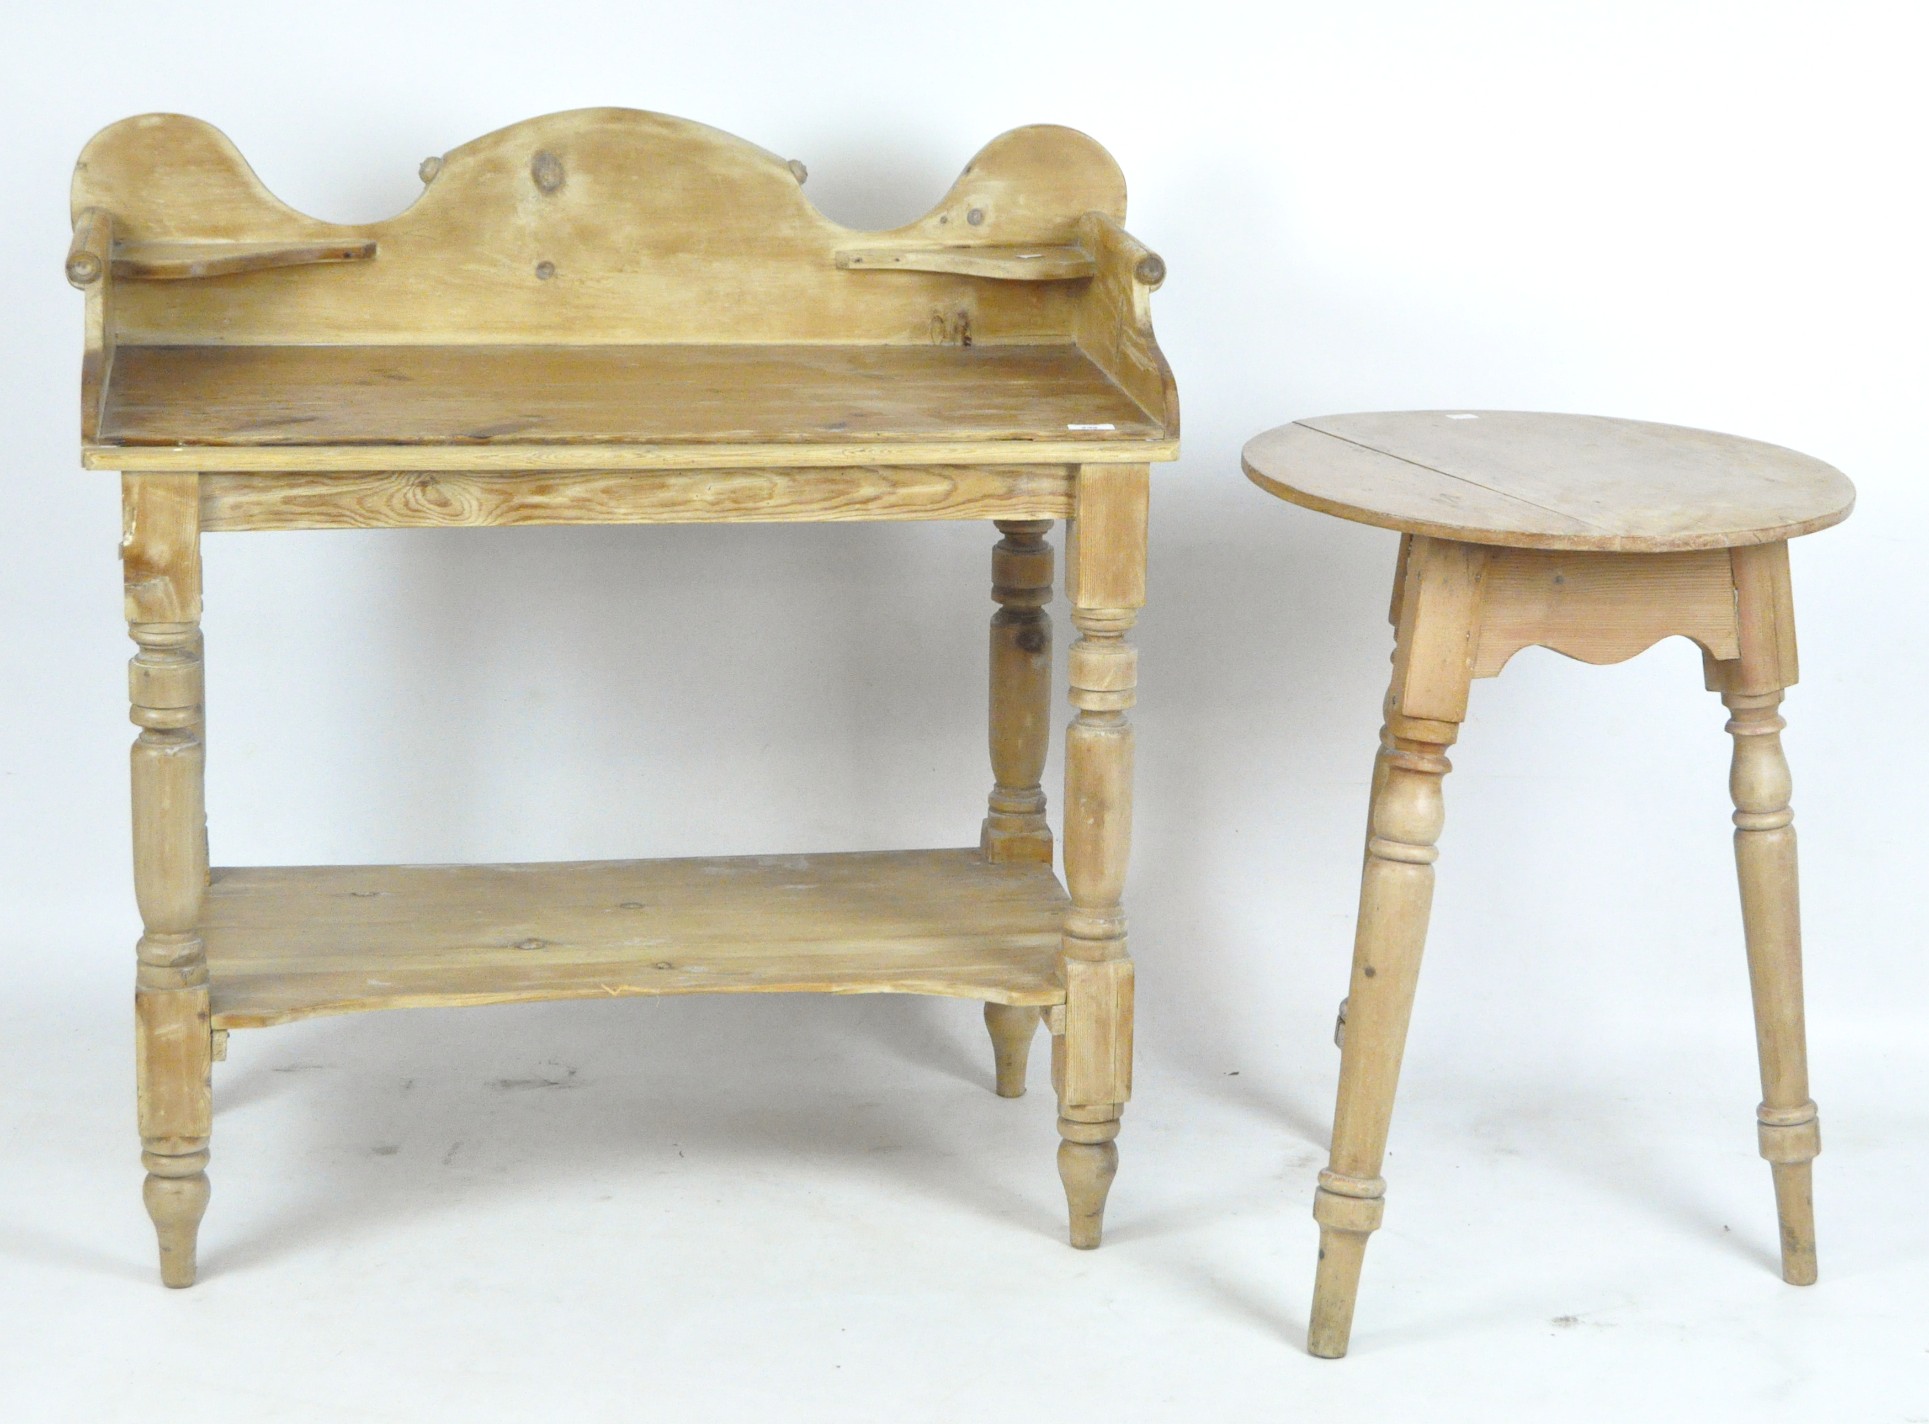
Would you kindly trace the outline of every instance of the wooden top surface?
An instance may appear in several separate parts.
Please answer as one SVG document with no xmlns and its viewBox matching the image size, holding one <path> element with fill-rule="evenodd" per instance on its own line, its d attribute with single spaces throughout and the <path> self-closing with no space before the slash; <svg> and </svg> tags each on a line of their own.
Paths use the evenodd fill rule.
<svg viewBox="0 0 1929 1424">
<path fill-rule="evenodd" d="M 1290 502 L 1371 525 L 1466 542 L 1536 548 L 1645 552 L 1728 547 L 1778 541 L 1838 524 L 1853 509 L 1854 487 L 1839 471 L 1809 456 L 1754 440 L 1682 427 L 1582 415 L 1445 411 L 1353 414 L 1303 420 L 1262 433 L 1246 445 L 1241 464 L 1254 483 Z"/>
<path fill-rule="evenodd" d="M 1073 344 L 1031 346 L 293 346 L 121 347 L 115 354 L 101 420 L 99 446 L 307 447 L 353 445 L 487 445 L 1024 442 L 1132 443 L 1164 440 L 1163 429 Z"/>
</svg>

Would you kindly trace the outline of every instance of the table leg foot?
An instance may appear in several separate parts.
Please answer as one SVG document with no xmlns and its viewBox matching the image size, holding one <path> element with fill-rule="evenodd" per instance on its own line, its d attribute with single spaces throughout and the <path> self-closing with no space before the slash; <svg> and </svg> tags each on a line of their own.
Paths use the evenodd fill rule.
<svg viewBox="0 0 1929 1424">
<path fill-rule="evenodd" d="M 993 1044 L 997 1095 L 1006 1098 L 1016 1098 L 1024 1095 L 1030 1051 L 1039 1023 L 1038 1011 L 1035 1007 L 1007 1005 L 987 1002 L 984 1007 L 985 1023 Z"/>
<path fill-rule="evenodd" d="M 148 1151 L 142 1154 L 148 1173 L 143 1188 L 143 1200 L 157 1232 L 160 1268 L 163 1284 L 171 1288 L 186 1288 L 196 1281 L 198 1231 L 212 1191 L 206 1171 L 210 1153 L 203 1148 L 171 1155 Z"/>
<path fill-rule="evenodd" d="M 1058 1167 L 1067 1197 L 1071 1246 L 1080 1249 L 1094 1249 L 1100 1246 L 1106 1200 L 1118 1168 L 1119 1156 L 1115 1141 L 1120 1125 L 1117 1120 L 1095 1123 L 1060 1118 L 1059 1127 L 1062 1139 L 1057 1155 Z"/>
</svg>

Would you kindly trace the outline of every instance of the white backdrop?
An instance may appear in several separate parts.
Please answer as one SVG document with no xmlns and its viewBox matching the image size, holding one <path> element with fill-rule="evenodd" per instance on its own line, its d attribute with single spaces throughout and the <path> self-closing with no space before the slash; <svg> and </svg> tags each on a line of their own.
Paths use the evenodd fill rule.
<svg viewBox="0 0 1929 1424">
<path fill-rule="evenodd" d="M 1184 405 L 1183 459 L 1156 470 L 1150 604 L 1143 618 L 1137 831 L 1128 900 L 1140 973 L 1141 1102 L 1128 1117 L 1113 1219 L 1129 1238 L 1132 1181 L 1170 1130 L 1218 1110 L 1248 1156 L 1211 1157 L 1218 1135 L 1167 1146 L 1189 1212 L 1225 1193 L 1249 1203 L 1225 1248 L 1278 1250 L 1234 1292 L 1264 1301 L 1221 1388 L 1297 1371 L 1313 1229 L 1305 1217 L 1336 1064 L 1328 1034 L 1346 974 L 1365 790 L 1386 666 L 1393 537 L 1279 505 L 1240 477 L 1238 448 L 1256 430 L 1316 412 L 1444 406 L 1592 411 L 1734 431 L 1817 454 L 1858 482 L 1857 514 L 1794 549 L 1804 679 L 1787 703 L 1803 863 L 1815 1084 L 1829 1149 L 1818 1165 L 1823 1267 L 1851 1277 L 1838 1323 L 1924 1271 L 1925 1233 L 1905 1209 L 1926 1183 L 1918 792 L 1924 783 L 1922 565 L 1928 364 L 1921 10 L 1909 4 L 1322 5 L 506 4 L 101 4 L 7 18 L 4 406 L 12 496 L 3 557 L 15 723 L 0 749 L 0 877 L 13 1120 L 5 1218 L 27 1245 L 0 1263 L 73 1276 L 111 1249 L 115 1292 L 145 1289 L 123 1029 L 136 921 L 128 879 L 116 479 L 76 468 L 79 300 L 60 280 L 70 163 L 93 130 L 131 112 L 180 109 L 223 127 L 278 196 L 319 217 L 366 221 L 410 202 L 418 160 L 528 115 L 600 103 L 696 117 L 810 166 L 808 196 L 841 222 L 888 227 L 924 212 L 983 141 L 1020 122 L 1067 122 L 1109 146 L 1132 184 L 1128 227 L 1166 257 L 1171 276 L 1152 308 Z M 213 851 L 221 863 L 608 857 L 970 843 L 982 812 L 986 526 L 293 533 L 208 541 L 207 616 Z M 1472 1272 L 1529 1247 L 1507 1223 L 1522 1207 L 1489 1167 L 1399 1151 L 1428 1118 L 1442 1145 L 1508 1121 L 1609 1142 L 1629 1222 L 1718 1152 L 1726 1174 L 1682 1230 L 1734 1219 L 1754 1253 L 1713 1258 L 1741 1301 L 1775 1300 L 1768 1171 L 1751 1157 L 1755 1078 L 1728 840 L 1723 715 L 1682 641 L 1610 670 L 1531 651 L 1477 690 L 1448 791 L 1439 894 L 1389 1175 L 1394 1203 L 1432 1172 L 1468 1177 L 1466 1206 L 1424 1229 L 1489 1234 Z M 627 1021 L 689 1048 L 794 1023 L 979 1046 L 964 1008 L 658 1005 Z M 1882 1419 L 1922 1404 L 1920 1343 L 1798 1373 L 1811 1404 L 1855 1378 Z M 426 1014 L 287 1031 L 350 1057 L 467 1029 Z M 1601 1270 L 1611 1220 L 1576 1210 L 1530 1247 L 1564 1280 Z M 536 1057 L 560 1051 L 590 1020 L 542 1009 L 489 1020 Z M 52 1224 L 48 1174 L 101 1194 L 115 1245 L 88 1244 L 87 1223 Z M 1465 1303 L 1430 1278 L 1401 1337 L 1454 1345 Z M 760 1094 L 784 1058 L 720 1059 L 717 1101 Z M 823 1094 L 889 1095 L 889 1065 L 822 1079 Z M 239 1193 L 217 1125 L 210 1237 Z M 856 1418 L 905 1398 L 887 1371 L 839 1406 Z M 1340 1368 L 1434 1390 L 1393 1351 Z M 1356 1342 L 1366 1343 L 1382 1246 L 1374 1245 Z M 1042 1171 L 1050 1134 L 1033 1101 L 1024 1128 Z M 1663 1299 L 1678 1259 L 1664 1254 L 1643 1273 Z M 264 1258 L 246 1290 L 273 1293 L 280 1264 Z M 945 1207 L 922 1203 L 919 1230 L 944 1233 Z M 1215 1310 L 1203 1285 L 1175 1310 Z"/>
</svg>

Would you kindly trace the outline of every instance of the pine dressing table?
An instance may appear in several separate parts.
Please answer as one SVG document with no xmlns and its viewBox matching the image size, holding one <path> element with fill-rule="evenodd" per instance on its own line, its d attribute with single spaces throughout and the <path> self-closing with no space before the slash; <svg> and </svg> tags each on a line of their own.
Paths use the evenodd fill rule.
<svg viewBox="0 0 1929 1424">
<path fill-rule="evenodd" d="M 139 1129 L 164 1282 L 191 1285 L 208 1184 L 212 1069 L 230 1031 L 375 1008 L 700 992 L 917 992 L 984 1001 L 1001 1095 L 1019 1095 L 1037 1022 L 1049 1026 L 1072 1244 L 1096 1246 L 1130 1080 L 1133 976 L 1121 901 L 1129 838 L 1136 652 L 1127 638 L 1143 600 L 1149 463 L 1177 456 L 1177 394 L 1148 317 L 1164 264 L 1123 230 L 1125 184 L 1105 150 L 1068 128 L 1022 127 L 986 146 L 929 215 L 894 232 L 856 233 L 823 218 L 803 196 L 804 168 L 707 127 L 640 111 L 598 108 L 526 121 L 423 163 L 424 194 L 395 219 L 348 227 L 311 220 L 270 196 L 225 136 L 193 118 L 154 114 L 111 125 L 88 144 L 75 174 L 68 279 L 86 294 L 82 457 L 87 468 L 122 472 L 126 618 L 137 649 L 130 670 L 134 876 L 141 919 L 136 997 Z M 209 867 L 203 798 L 201 540 L 203 532 L 374 527 L 926 519 L 993 520 L 989 810 L 972 849 L 517 866 Z M 1061 886 L 1040 783 L 1048 742 L 1053 520 L 1065 520 L 1072 622 Z"/>
</svg>

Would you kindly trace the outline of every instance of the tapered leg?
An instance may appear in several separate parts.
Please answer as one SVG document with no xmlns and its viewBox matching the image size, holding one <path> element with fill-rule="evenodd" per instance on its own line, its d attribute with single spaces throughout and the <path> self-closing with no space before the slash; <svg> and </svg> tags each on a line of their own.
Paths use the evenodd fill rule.
<svg viewBox="0 0 1929 1424">
<path fill-rule="evenodd" d="M 1808 1094 L 1795 836 L 1789 802 L 1791 782 L 1779 735 L 1784 723 L 1777 710 L 1781 693 L 1755 695 L 1724 694 L 1735 744 L 1731 774 L 1737 863 L 1763 1095 L 1757 1114 L 1760 1154 L 1771 1164 L 1779 1222 L 1783 1279 L 1805 1286 L 1818 1279 L 1810 1164 L 1821 1148 L 1816 1106 Z"/>
<path fill-rule="evenodd" d="M 1351 975 L 1345 1008 L 1341 1069 L 1329 1165 L 1320 1175 L 1313 1213 L 1320 1230 L 1320 1251 L 1308 1337 L 1309 1352 L 1332 1359 L 1346 1353 L 1367 1239 L 1382 1222 L 1385 1184 L 1380 1174 L 1432 900 L 1437 839 L 1443 823 L 1442 781 L 1450 766 L 1445 755 L 1464 716 L 1470 671 L 1467 652 L 1478 616 L 1480 552 L 1469 547 L 1413 538 L 1404 545 L 1394 611 L 1397 625 L 1394 671 L 1374 774 Z"/>
<path fill-rule="evenodd" d="M 1763 1096 L 1757 1115 L 1760 1153 L 1771 1165 L 1779 1223 L 1783 1279 L 1795 1285 L 1813 1284 L 1817 1275 L 1811 1163 L 1820 1150 L 1817 1109 L 1809 1094 L 1805 1037 L 1796 841 L 1790 804 L 1791 778 L 1781 743 L 1783 690 L 1797 681 L 1797 659 L 1786 543 L 1732 550 L 1741 654 L 1734 662 L 1709 664 L 1709 680 L 1731 712 L 1727 727 L 1735 742 L 1729 783 L 1734 804 L 1734 839 Z"/>
<path fill-rule="evenodd" d="M 1127 638 L 1144 600 L 1145 541 L 1149 468 L 1143 465 L 1086 467 L 1081 470 L 1068 585 L 1078 637 L 1068 655 L 1070 700 L 1076 711 L 1066 737 L 1064 875 L 1070 906 L 1064 917 L 1060 963 L 1066 998 L 1053 1046 L 1053 1078 L 1059 1101 L 1059 1171 L 1067 1196 L 1072 1246 L 1090 1250 L 1100 1243 L 1107 1196 L 1117 1169 L 1119 1122 L 1131 1090 L 1134 977 L 1122 901 L 1130 844 L 1134 739 L 1127 713 L 1136 698 L 1137 652 Z"/>
<path fill-rule="evenodd" d="M 1016 1098 L 1024 1095 L 1030 1048 L 1039 1024 L 1039 1011 L 1036 1007 L 1007 1005 L 987 1002 L 984 1007 L 985 1022 L 993 1043 L 997 1094 L 1006 1098 Z"/>
<path fill-rule="evenodd" d="M 1431 906 L 1437 838 L 1444 817 L 1440 782 L 1449 768 L 1442 744 L 1389 736 L 1390 747 L 1380 753 L 1348 995 L 1341 1070 L 1329 1167 L 1321 1173 L 1314 1213 L 1320 1227 L 1320 1251 L 1308 1341 L 1309 1351 L 1324 1358 L 1346 1353 L 1367 1236 L 1381 1224 L 1385 1184 L 1380 1173 Z"/>
<path fill-rule="evenodd" d="M 211 1040 L 207 967 L 198 930 L 207 875 L 202 750 L 198 479 L 192 475 L 124 476 L 124 564 L 127 617 L 137 651 L 130 668 L 131 719 L 141 728 L 131 753 L 135 893 L 145 929 L 137 950 L 136 1045 L 138 1115 L 147 1177 L 142 1196 L 157 1231 L 162 1279 L 170 1287 L 187 1287 L 195 1280 L 197 1231 L 210 1194 L 206 1170 L 211 1126 Z"/>
</svg>

